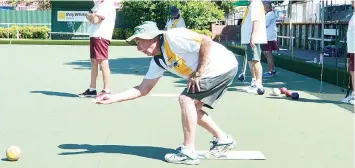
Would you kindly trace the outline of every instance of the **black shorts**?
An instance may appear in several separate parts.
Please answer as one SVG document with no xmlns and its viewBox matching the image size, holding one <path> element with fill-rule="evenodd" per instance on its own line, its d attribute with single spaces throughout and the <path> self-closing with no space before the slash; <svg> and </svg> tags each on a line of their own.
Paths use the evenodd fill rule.
<svg viewBox="0 0 355 168">
<path fill-rule="evenodd" d="M 187 91 L 187 87 L 181 94 L 200 101 L 204 103 L 204 106 L 208 108 L 213 109 L 213 106 L 225 92 L 227 89 L 232 83 L 238 71 L 238 67 L 237 67 L 225 73 L 215 77 L 209 78 L 202 78 L 200 81 L 200 92 L 198 92 L 192 93 L 191 88 L 188 94 Z"/>
</svg>

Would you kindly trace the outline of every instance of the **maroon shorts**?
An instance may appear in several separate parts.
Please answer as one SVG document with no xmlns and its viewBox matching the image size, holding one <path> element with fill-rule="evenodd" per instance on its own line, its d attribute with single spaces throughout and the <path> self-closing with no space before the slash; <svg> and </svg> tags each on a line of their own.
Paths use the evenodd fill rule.
<svg viewBox="0 0 355 168">
<path fill-rule="evenodd" d="M 91 37 L 90 40 L 90 58 L 93 59 L 99 59 L 103 60 L 108 59 L 108 50 L 110 43 L 110 41 L 99 37 Z"/>
<path fill-rule="evenodd" d="M 262 47 L 262 51 L 268 51 L 279 50 L 279 48 L 277 42 L 278 41 L 268 41 L 268 43 L 267 44 L 263 44 Z"/>
<path fill-rule="evenodd" d="M 349 71 L 354 71 L 354 53 L 348 53 L 349 62 L 348 69 L 349 67 Z"/>
</svg>

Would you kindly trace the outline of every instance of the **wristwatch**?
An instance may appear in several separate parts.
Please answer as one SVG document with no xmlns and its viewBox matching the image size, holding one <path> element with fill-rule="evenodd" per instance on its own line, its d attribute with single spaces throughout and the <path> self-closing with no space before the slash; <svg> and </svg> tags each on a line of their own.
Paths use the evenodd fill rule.
<svg viewBox="0 0 355 168">
<path fill-rule="evenodd" d="M 201 76 L 201 74 L 200 73 L 196 71 L 197 72 L 193 72 L 191 75 L 192 78 L 200 78 Z"/>
<path fill-rule="evenodd" d="M 200 77 L 202 75 L 198 72 L 195 72 L 194 75 L 196 77 Z"/>
</svg>

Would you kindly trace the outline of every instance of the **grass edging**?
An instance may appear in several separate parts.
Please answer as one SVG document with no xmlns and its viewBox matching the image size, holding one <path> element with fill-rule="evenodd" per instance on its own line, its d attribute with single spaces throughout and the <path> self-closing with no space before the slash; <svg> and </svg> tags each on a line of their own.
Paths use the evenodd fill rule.
<svg viewBox="0 0 355 168">
<path fill-rule="evenodd" d="M 274 55 L 275 66 L 303 75 L 310 77 L 314 79 L 321 80 L 321 71 L 322 65 L 318 64 L 311 63 L 307 63 L 303 60 L 295 58 L 291 58 L 290 56 L 284 55 L 282 54 L 278 55 Z M 328 65 L 323 65 L 323 81 L 340 87 L 346 87 L 348 84 L 350 78 L 350 73 L 343 69 L 332 67 Z M 245 49 L 246 48 L 242 46 L 238 46 L 226 45 L 227 48 L 233 52 L 239 55 L 244 55 Z M 266 58 L 262 55 L 262 62 L 266 62 Z"/>
<path fill-rule="evenodd" d="M 16 44 L 33 45 L 89 45 L 89 40 L 48 40 L 22 39 L 1 39 L 0 42 L 0 44 Z M 112 40 L 110 46 L 131 46 L 124 40 Z"/>
</svg>

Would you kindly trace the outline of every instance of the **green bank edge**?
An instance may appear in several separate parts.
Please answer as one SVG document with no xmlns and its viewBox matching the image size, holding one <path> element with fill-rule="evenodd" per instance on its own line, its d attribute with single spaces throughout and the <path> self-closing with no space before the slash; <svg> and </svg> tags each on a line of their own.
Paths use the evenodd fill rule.
<svg viewBox="0 0 355 168">
<path fill-rule="evenodd" d="M 303 59 L 293 58 L 287 55 L 282 54 L 278 55 L 274 54 L 273 57 L 274 55 L 275 66 L 296 73 L 313 78 L 314 79 L 321 80 L 321 76 L 322 66 L 321 64 L 307 63 Z M 346 69 L 333 67 L 328 65 L 323 65 L 323 73 L 322 77 L 324 82 L 337 86 L 345 88 L 347 88 L 349 83 L 350 78 L 350 74 Z M 227 48 L 236 54 L 240 56 L 244 56 L 245 49 L 246 48 L 242 46 L 238 46 L 226 45 Z M 261 61 L 265 63 L 268 61 L 266 59 L 263 55 Z"/>
</svg>

